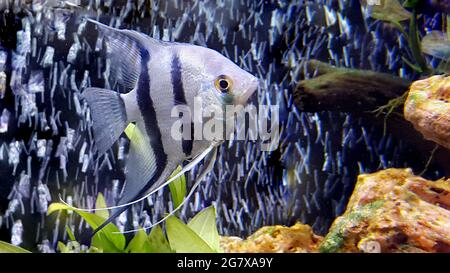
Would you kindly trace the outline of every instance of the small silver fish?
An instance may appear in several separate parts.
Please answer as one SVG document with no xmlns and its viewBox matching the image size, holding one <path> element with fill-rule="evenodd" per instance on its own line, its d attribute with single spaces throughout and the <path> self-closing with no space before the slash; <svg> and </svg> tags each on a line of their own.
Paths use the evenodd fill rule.
<svg viewBox="0 0 450 273">
<path fill-rule="evenodd" d="M 105 39 L 110 55 L 112 71 L 120 84 L 131 91 L 125 94 L 98 88 L 87 88 L 83 93 L 91 111 L 95 141 L 99 154 L 105 153 L 120 136 L 129 123 L 135 123 L 134 133 L 130 138 L 130 149 L 126 167 L 126 181 L 119 205 L 127 204 L 160 187 L 164 184 L 169 176 L 184 160 L 196 158 L 212 145 L 212 141 L 204 140 L 176 140 L 171 135 L 171 127 L 176 118 L 171 116 L 172 107 L 179 105 L 187 106 L 193 112 L 195 98 L 200 98 L 204 106 L 212 106 L 222 108 L 226 105 L 245 105 L 258 86 L 258 79 L 242 69 L 221 54 L 211 49 L 190 44 L 159 41 L 136 31 L 116 29 L 87 18 L 98 27 L 100 33 Z M 113 210 L 111 217 L 95 231 L 99 230 L 125 210 L 125 206 Z"/>
<path fill-rule="evenodd" d="M 79 8 L 80 6 L 80 0 L 25 0 L 18 3 L 23 5 L 24 6 L 31 6 L 35 8 L 44 7 L 44 6 L 50 8 Z M 16 3 L 9 1 L 1 0 L 0 3 L 0 11 L 7 9 L 12 8 Z"/>
</svg>

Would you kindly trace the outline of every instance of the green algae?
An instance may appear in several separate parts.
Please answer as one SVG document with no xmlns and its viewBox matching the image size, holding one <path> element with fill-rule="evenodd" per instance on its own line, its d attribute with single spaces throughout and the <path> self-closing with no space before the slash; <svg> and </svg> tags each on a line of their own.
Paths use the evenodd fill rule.
<svg viewBox="0 0 450 273">
<path fill-rule="evenodd" d="M 351 212 L 347 217 L 339 219 L 335 227 L 331 229 L 318 249 L 322 253 L 330 253 L 339 252 L 344 243 L 346 235 L 345 232 L 345 227 L 350 223 L 348 222 L 356 223 L 367 219 L 373 214 L 375 210 L 379 208 L 384 204 L 384 200 L 376 200 L 357 209 Z"/>
</svg>

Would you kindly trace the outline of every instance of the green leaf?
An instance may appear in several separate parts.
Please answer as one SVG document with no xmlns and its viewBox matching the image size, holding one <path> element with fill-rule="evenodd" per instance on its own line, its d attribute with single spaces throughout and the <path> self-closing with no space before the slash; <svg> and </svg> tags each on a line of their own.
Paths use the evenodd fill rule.
<svg viewBox="0 0 450 273">
<path fill-rule="evenodd" d="M 54 203 L 50 204 L 47 210 L 47 216 L 57 211 L 66 210 L 68 210 L 69 207 L 66 205 L 62 203 Z"/>
<path fill-rule="evenodd" d="M 96 200 L 96 205 L 94 206 L 98 209 L 99 208 L 105 208 L 107 207 L 106 202 L 102 193 L 99 193 Z M 109 218 L 109 214 L 108 210 L 99 210 L 95 211 L 95 214 L 105 219 L 107 219 Z"/>
<path fill-rule="evenodd" d="M 162 228 L 158 225 L 158 226 L 153 227 L 149 235 L 148 236 L 148 243 L 146 246 L 146 253 L 170 253 L 174 252 L 171 248 L 168 241 L 163 232 Z"/>
<path fill-rule="evenodd" d="M 136 125 L 133 123 L 129 123 L 125 130 L 124 131 L 126 135 L 130 140 L 133 134 L 133 131 Z"/>
<path fill-rule="evenodd" d="M 114 225 L 114 229 L 110 230 L 105 228 L 95 234 L 91 241 L 91 245 L 99 249 L 101 249 L 106 253 L 120 253 L 124 252 L 125 244 L 125 238 L 122 234 L 116 233 L 111 232 L 119 232 L 118 228 Z"/>
<path fill-rule="evenodd" d="M 220 252 L 220 237 L 217 229 L 216 220 L 216 211 L 214 206 L 209 206 L 211 207 L 206 208 L 200 212 L 193 218 L 189 221 L 188 226 L 189 227 L 208 244 L 211 248 L 217 252 Z"/>
<path fill-rule="evenodd" d="M 103 253 L 103 250 L 101 249 L 99 249 L 93 246 L 92 246 L 85 252 L 88 253 Z"/>
<path fill-rule="evenodd" d="M 137 231 L 135 235 L 128 245 L 126 251 L 126 252 L 135 253 L 143 253 L 147 252 L 146 249 L 148 248 L 147 244 L 149 244 L 146 232 L 145 231 L 141 229 L 142 230 Z"/>
<path fill-rule="evenodd" d="M 171 248 L 178 253 L 214 253 L 215 251 L 198 235 L 189 227 L 176 217 L 172 216 L 166 220 L 166 228 L 167 234 Z"/>
<path fill-rule="evenodd" d="M 91 245 L 98 248 L 103 250 L 105 252 L 121 252 L 124 250 L 126 241 L 124 235 L 119 233 L 119 229 L 114 224 L 110 223 L 95 234 L 92 240 Z M 49 207 L 47 213 L 48 215 L 56 211 L 62 210 L 65 211 L 69 210 L 75 212 L 83 218 L 88 224 L 92 229 L 95 229 L 103 223 L 105 219 L 97 215 L 75 209 L 66 205 L 62 203 L 52 203 Z"/>
<path fill-rule="evenodd" d="M 70 240 L 72 241 L 76 241 L 76 239 L 74 235 L 69 226 L 66 225 L 65 228 Z"/>
<path fill-rule="evenodd" d="M 70 241 L 65 245 L 64 243 L 60 242 L 57 243 L 57 247 L 60 252 L 63 253 L 81 253 L 81 246 L 79 242 L 75 241 Z"/>
<path fill-rule="evenodd" d="M 27 250 L 22 248 L 8 243 L 3 241 L 0 241 L 0 253 L 31 253 L 31 252 Z"/>
<path fill-rule="evenodd" d="M 69 253 L 68 249 L 64 243 L 60 241 L 58 241 L 57 246 L 57 250 L 62 253 Z"/>
<path fill-rule="evenodd" d="M 410 20 L 409 31 L 409 45 L 411 49 L 413 57 L 414 57 L 415 61 L 420 67 L 423 72 L 427 72 L 429 70 L 425 59 L 423 55 L 422 54 L 422 50 L 420 41 L 419 36 L 419 32 L 418 27 L 416 10 L 413 10 L 413 12 L 412 16 Z"/>
<path fill-rule="evenodd" d="M 366 1 L 367 5 L 369 8 L 370 16 L 375 19 L 391 22 L 398 22 L 407 20 L 411 18 L 411 13 L 402 7 L 398 0 L 380 0 L 380 4 L 373 4 L 369 5 L 367 0 Z"/>
<path fill-rule="evenodd" d="M 186 179 L 184 175 L 181 175 L 181 176 L 168 185 L 170 186 L 169 187 L 171 194 L 173 202 L 174 208 L 177 208 L 183 201 L 186 195 L 187 190 L 186 187 Z M 173 173 L 169 178 L 169 179 L 174 176 L 182 170 L 181 166 L 179 166 Z"/>
</svg>

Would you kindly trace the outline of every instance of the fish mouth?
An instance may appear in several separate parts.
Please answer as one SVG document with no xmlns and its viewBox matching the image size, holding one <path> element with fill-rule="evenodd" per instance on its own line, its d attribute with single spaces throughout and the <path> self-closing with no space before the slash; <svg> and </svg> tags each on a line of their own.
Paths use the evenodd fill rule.
<svg viewBox="0 0 450 273">
<path fill-rule="evenodd" d="M 241 96 L 239 96 L 239 98 L 237 102 L 237 104 L 244 105 L 248 102 L 248 100 L 253 94 L 257 89 L 259 85 L 259 81 L 257 78 L 253 78 L 249 84 L 249 88 L 245 89 Z"/>
</svg>

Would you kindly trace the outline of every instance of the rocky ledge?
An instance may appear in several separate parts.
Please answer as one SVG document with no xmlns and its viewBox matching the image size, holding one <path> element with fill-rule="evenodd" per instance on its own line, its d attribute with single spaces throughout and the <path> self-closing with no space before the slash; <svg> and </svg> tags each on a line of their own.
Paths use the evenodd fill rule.
<svg viewBox="0 0 450 273">
<path fill-rule="evenodd" d="M 221 247 L 225 252 L 250 253 L 295 253 L 318 252 L 319 245 L 322 241 L 323 237 L 314 234 L 310 226 L 298 223 L 291 227 L 279 226 L 281 225 L 263 227 L 245 240 L 237 237 L 222 237 L 221 242 Z"/>
<path fill-rule="evenodd" d="M 450 76 L 444 77 L 446 76 L 437 75 L 426 79 L 417 81 L 412 84 L 404 108 L 404 115 L 407 120 L 411 122 L 418 131 L 421 132 L 425 139 L 431 140 L 450 150 Z"/>
<path fill-rule="evenodd" d="M 314 234 L 311 228 L 307 225 L 297 224 L 291 227 L 275 226 L 262 228 L 245 240 L 233 237 L 222 237 L 222 246 L 225 252 L 373 252 L 450 252 L 450 179 L 446 180 L 430 181 L 414 175 L 410 169 L 388 169 L 371 174 L 360 175 L 345 212 L 342 216 L 336 218 L 325 238 Z"/>
</svg>

